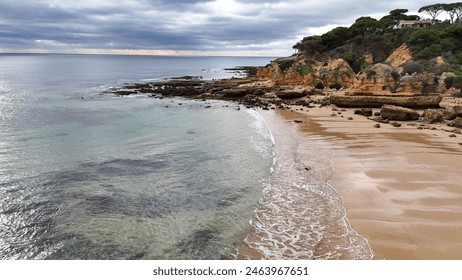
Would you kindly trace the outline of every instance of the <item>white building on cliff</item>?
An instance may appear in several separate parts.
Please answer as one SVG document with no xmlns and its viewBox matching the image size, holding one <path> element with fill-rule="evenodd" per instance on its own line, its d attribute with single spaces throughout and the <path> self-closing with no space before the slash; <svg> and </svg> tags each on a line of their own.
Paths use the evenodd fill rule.
<svg viewBox="0 0 462 280">
<path fill-rule="evenodd" d="M 430 20 L 400 20 L 397 25 L 397 28 L 403 28 L 407 27 L 422 28 L 429 27 L 433 25 L 433 22 Z"/>
</svg>

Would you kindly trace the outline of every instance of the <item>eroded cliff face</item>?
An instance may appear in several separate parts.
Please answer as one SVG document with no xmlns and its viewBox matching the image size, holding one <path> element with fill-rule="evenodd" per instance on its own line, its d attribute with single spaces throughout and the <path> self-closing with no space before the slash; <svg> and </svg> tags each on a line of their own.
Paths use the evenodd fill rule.
<svg viewBox="0 0 462 280">
<path fill-rule="evenodd" d="M 410 50 L 406 44 L 403 44 L 397 49 L 386 59 L 386 63 L 387 63 L 396 68 L 401 66 L 402 65 L 406 62 L 412 59 L 412 54 Z"/>
<path fill-rule="evenodd" d="M 315 61 L 311 59 L 301 58 L 297 56 L 292 56 L 292 57 L 280 59 L 272 62 L 267 67 L 259 69 L 257 74 L 259 78 L 273 81 L 278 85 L 299 85 L 312 86 L 314 87 L 320 83 L 326 86 L 334 85 L 351 86 L 354 82 L 356 74 L 348 63 L 342 59 L 335 59 L 324 62 Z"/>
<path fill-rule="evenodd" d="M 389 92 L 394 90 L 399 81 L 399 75 L 394 67 L 390 65 L 386 64 L 379 63 L 374 65 L 367 71 L 358 73 L 355 77 L 355 79 L 352 85 L 349 89 L 350 92 L 366 93 L 387 91 Z"/>
<path fill-rule="evenodd" d="M 329 59 L 326 61 L 317 61 L 299 54 L 273 61 L 267 67 L 259 69 L 258 74 L 259 78 L 273 81 L 277 85 L 302 85 L 308 87 L 342 89 L 351 93 L 363 94 L 370 93 L 413 93 L 417 94 L 440 93 L 445 93 L 447 90 L 444 84 L 444 79 L 438 78 L 431 72 L 424 72 L 423 69 L 417 69 L 413 73 L 413 68 L 408 66 L 413 64 L 411 51 L 405 43 L 397 49 L 382 63 L 372 64 L 373 58 L 371 54 L 366 54 L 363 59 L 367 65 L 357 74 L 348 63 L 342 59 Z M 445 63 L 443 58 L 439 57 L 434 61 L 435 67 L 439 67 Z"/>
</svg>

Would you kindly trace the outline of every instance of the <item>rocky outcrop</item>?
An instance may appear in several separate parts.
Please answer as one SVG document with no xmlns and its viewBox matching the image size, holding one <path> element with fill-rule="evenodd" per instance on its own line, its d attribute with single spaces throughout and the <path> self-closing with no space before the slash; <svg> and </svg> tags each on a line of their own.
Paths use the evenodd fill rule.
<svg viewBox="0 0 462 280">
<path fill-rule="evenodd" d="M 403 44 L 390 55 L 386 60 L 387 63 L 394 67 L 399 67 L 406 62 L 412 59 L 412 54 L 410 50 L 406 44 Z"/>
<path fill-rule="evenodd" d="M 380 114 L 383 119 L 394 120 L 406 121 L 411 120 L 418 120 L 420 116 L 420 115 L 417 111 L 402 107 L 390 105 L 384 105 L 381 109 Z"/>
<path fill-rule="evenodd" d="M 376 94 L 357 94 L 341 93 L 331 93 L 330 100 L 331 104 L 341 107 L 366 107 L 379 108 L 386 104 L 406 107 L 413 108 L 425 108 L 438 107 L 441 101 L 442 97 L 436 94 L 432 95 L 396 95 L 388 94 L 384 95 Z"/>
<path fill-rule="evenodd" d="M 310 92 L 310 90 L 305 87 L 292 87 L 288 88 L 283 88 L 276 92 L 277 97 L 278 97 L 282 99 L 288 99 L 299 98 L 307 96 Z"/>
<path fill-rule="evenodd" d="M 328 86 L 336 85 L 340 85 L 340 86 L 349 88 L 354 84 L 356 75 L 351 67 L 345 60 L 341 59 L 337 59 L 333 60 L 329 60 L 327 64 L 319 68 L 319 70 L 315 73 L 315 77 L 318 81 L 322 81 L 324 85 Z"/>
<path fill-rule="evenodd" d="M 349 90 L 350 92 L 367 93 L 388 91 L 389 92 L 393 90 L 398 83 L 399 79 L 399 75 L 394 68 L 394 67 L 387 64 L 378 63 L 371 67 L 368 71 L 359 73 L 356 77 L 354 82 Z"/>
<path fill-rule="evenodd" d="M 279 59 L 272 62 L 264 68 L 258 69 L 257 76 L 261 79 L 265 79 L 273 81 L 278 85 L 303 85 L 312 87 L 319 83 L 326 87 L 350 87 L 355 81 L 356 74 L 348 63 L 342 59 L 331 59 L 324 63 L 317 62 L 311 59 L 301 58 L 295 55 L 288 58 Z"/>
<path fill-rule="evenodd" d="M 462 117 L 462 98 L 458 98 L 446 96 L 447 97 L 442 98 L 442 100 L 439 105 L 442 108 L 444 108 L 443 113 L 444 118 L 448 120 L 452 120 L 458 117 Z"/>
</svg>

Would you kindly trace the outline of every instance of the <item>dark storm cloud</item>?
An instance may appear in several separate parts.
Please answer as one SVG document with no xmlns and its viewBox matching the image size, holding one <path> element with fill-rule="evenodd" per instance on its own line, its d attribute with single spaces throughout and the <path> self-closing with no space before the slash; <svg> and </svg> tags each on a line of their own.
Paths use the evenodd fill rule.
<svg viewBox="0 0 462 280">
<path fill-rule="evenodd" d="M 407 8 L 413 12 L 424 5 L 433 3 L 435 1 L 366 1 L 362 0 L 342 1 L 329 0 L 319 1 L 270 0 L 262 1 L 219 0 L 207 1 L 183 0 L 179 1 L 147 0 L 134 1 L 126 0 L 25 0 L 21 1 L 0 0 L 0 51 L 6 49 L 13 50 L 42 49 L 51 51 L 84 49 L 130 49 L 151 50 L 155 49 L 182 50 L 210 50 L 214 51 L 231 50 L 237 51 L 280 48 L 290 50 L 292 45 L 302 36 L 306 36 L 311 28 L 320 28 L 330 25 L 349 25 L 359 16 L 379 14 L 383 15 L 396 8 Z"/>
</svg>

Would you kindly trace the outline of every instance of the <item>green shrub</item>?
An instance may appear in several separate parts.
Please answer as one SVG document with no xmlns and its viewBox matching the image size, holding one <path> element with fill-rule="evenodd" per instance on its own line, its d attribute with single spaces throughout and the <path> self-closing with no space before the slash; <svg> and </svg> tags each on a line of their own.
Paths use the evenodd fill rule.
<svg viewBox="0 0 462 280">
<path fill-rule="evenodd" d="M 342 88 L 342 85 L 336 81 L 330 85 L 329 88 L 332 89 L 336 89 L 338 90 Z"/>
<path fill-rule="evenodd" d="M 414 73 L 418 73 L 418 74 L 423 72 L 423 67 L 419 63 L 412 61 L 408 61 L 404 63 L 403 68 L 403 73 L 406 73 L 411 75 Z"/>
<path fill-rule="evenodd" d="M 443 51 L 443 47 L 437 44 L 431 44 L 433 45 L 424 48 L 416 54 L 416 57 L 420 59 L 428 59 L 436 57 L 441 55 Z"/>
<path fill-rule="evenodd" d="M 300 67 L 299 72 L 302 75 L 306 75 L 312 72 L 313 70 L 312 66 L 309 64 L 304 64 Z"/>
<path fill-rule="evenodd" d="M 382 42 L 386 40 L 386 37 L 382 35 L 375 34 L 371 34 L 367 36 L 367 40 L 369 41 L 376 42 Z"/>
<path fill-rule="evenodd" d="M 453 94 L 453 97 L 458 98 L 462 98 L 462 92 L 460 91 L 458 92 Z"/>
<path fill-rule="evenodd" d="M 458 76 L 454 77 L 452 85 L 452 87 L 459 89 L 461 89 L 462 87 L 462 76 Z"/>
<path fill-rule="evenodd" d="M 450 89 L 452 86 L 454 79 L 454 77 L 449 77 L 445 78 L 444 82 L 447 89 Z"/>
<path fill-rule="evenodd" d="M 445 52 L 450 51 L 452 52 L 453 51 L 460 49 L 461 45 L 460 41 L 455 38 L 451 37 L 448 38 L 440 39 L 439 44 Z"/>
<path fill-rule="evenodd" d="M 360 56 L 358 53 L 354 52 L 347 51 L 341 55 L 341 58 L 351 65 L 357 60 L 361 57 Z"/>
<path fill-rule="evenodd" d="M 448 26 L 444 29 L 444 33 L 449 34 L 447 35 L 451 36 L 455 38 L 459 38 L 457 39 L 462 40 L 462 23 L 457 23 L 459 24 L 452 24 Z"/>
<path fill-rule="evenodd" d="M 447 89 L 448 89 L 452 87 L 459 89 L 461 89 L 462 87 L 462 76 L 456 76 L 452 77 L 447 77 L 444 81 Z"/>
<path fill-rule="evenodd" d="M 351 66 L 355 73 L 359 73 L 362 70 L 368 67 L 369 66 L 364 59 L 365 58 L 361 58 L 361 59 L 355 61 Z"/>
<path fill-rule="evenodd" d="M 407 42 L 413 49 L 417 50 L 421 50 L 431 45 L 435 42 L 439 41 L 441 32 L 440 31 L 429 28 L 430 29 L 425 28 L 427 29 L 419 29 L 412 33 L 407 41 Z"/>
<path fill-rule="evenodd" d="M 456 52 L 454 55 L 454 63 L 459 64 L 457 65 L 461 65 L 462 63 L 462 51 L 458 51 L 460 52 Z"/>
<path fill-rule="evenodd" d="M 282 72 L 284 72 L 292 66 L 295 62 L 294 60 L 286 60 L 288 61 L 284 61 L 279 64 L 279 68 L 280 68 Z"/>
<path fill-rule="evenodd" d="M 315 79 L 313 82 L 314 86 L 316 89 L 320 89 L 321 90 L 325 88 L 322 82 L 318 81 L 317 80 L 315 84 L 314 81 L 315 83 Z"/>
</svg>

